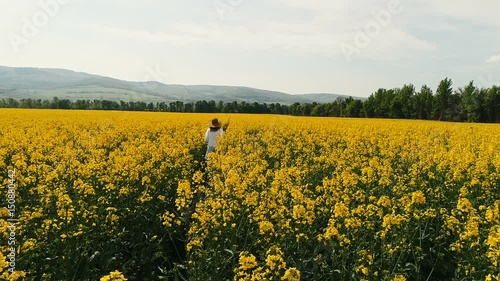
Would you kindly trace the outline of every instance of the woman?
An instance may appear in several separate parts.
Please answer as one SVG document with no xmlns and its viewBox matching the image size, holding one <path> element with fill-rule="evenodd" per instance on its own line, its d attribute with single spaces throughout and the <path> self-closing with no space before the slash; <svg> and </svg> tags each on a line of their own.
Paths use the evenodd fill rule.
<svg viewBox="0 0 500 281">
<path fill-rule="evenodd" d="M 204 159 L 208 159 L 208 154 L 211 152 L 215 152 L 215 148 L 217 144 L 217 139 L 219 136 L 222 137 L 224 131 L 223 131 L 221 122 L 216 118 L 212 119 L 210 127 L 207 130 L 205 136 L 205 140 L 208 144 L 207 151 Z"/>
</svg>

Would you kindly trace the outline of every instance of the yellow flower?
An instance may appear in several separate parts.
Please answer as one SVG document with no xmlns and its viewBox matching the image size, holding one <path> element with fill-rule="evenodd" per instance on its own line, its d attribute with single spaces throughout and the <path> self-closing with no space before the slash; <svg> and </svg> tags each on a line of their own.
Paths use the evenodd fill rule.
<svg viewBox="0 0 500 281">
<path fill-rule="evenodd" d="M 63 244 L 73 238 L 85 244 L 92 234 L 97 239 L 143 232 L 155 242 L 187 232 L 188 270 L 195 276 L 203 268 L 202 274 L 209 275 L 221 267 L 217 255 L 226 242 L 246 241 L 239 257 L 234 255 L 234 280 L 300 280 L 301 271 L 286 267 L 286 261 L 296 262 L 295 257 L 305 255 L 310 247 L 326 248 L 334 261 L 349 256 L 347 268 L 355 268 L 358 280 L 372 279 L 405 280 L 405 276 L 392 274 L 398 255 L 403 252 L 423 253 L 418 239 L 433 241 L 452 251 L 459 268 L 457 279 L 485 276 L 487 280 L 499 279 L 496 270 L 500 264 L 500 202 L 497 198 L 500 161 L 500 132 L 494 124 L 466 124 L 425 121 L 331 118 L 307 118 L 287 116 L 235 115 L 233 124 L 217 145 L 219 157 L 211 158 L 203 169 L 197 159 L 203 157 L 203 135 L 208 115 L 129 112 L 26 110 L 2 109 L 0 118 L 10 128 L 1 132 L 0 144 L 2 194 L 8 197 L 9 170 L 16 169 L 15 181 L 20 205 L 15 213 L 18 217 L 16 248 L 29 259 L 54 236 Z M 0 229 L 8 236 L 9 211 L 4 204 L 0 209 Z M 6 259 L 7 247 L 2 245 L 0 258 L 1 278 L 8 280 Z M 312 258 L 320 270 L 326 268 L 329 258 L 319 254 Z M 380 247 L 391 261 L 380 260 L 378 254 L 370 252 L 371 246 Z M 39 276 L 45 280 L 57 279 L 57 273 L 48 268 Z M 138 230 L 143 224 L 133 219 L 151 219 L 150 227 Z M 136 241 L 129 241 L 138 249 L 147 244 L 136 235 Z M 102 280 L 124 278 L 120 272 L 112 272 Z M 195 206 L 193 201 L 195 194 L 199 196 Z"/>
<path fill-rule="evenodd" d="M 2 271 L 3 272 L 5 268 L 7 268 L 9 265 L 7 261 L 6 262 L 6 258 L 0 250 L 0 271 Z"/>
<path fill-rule="evenodd" d="M 426 199 L 425 196 L 422 191 L 417 191 L 412 193 L 412 198 L 411 200 L 413 204 L 424 204 L 426 203 Z"/>
<path fill-rule="evenodd" d="M 399 274 L 395 276 L 392 280 L 393 281 L 406 281 L 406 278 L 402 275 Z"/>
<path fill-rule="evenodd" d="M 124 281 L 128 280 L 120 271 L 116 270 L 107 275 L 100 278 L 100 281 Z"/>
<path fill-rule="evenodd" d="M 486 244 L 488 247 L 487 257 L 489 258 L 492 264 L 496 267 L 498 267 L 500 263 L 500 226 L 496 225 L 496 226 L 492 227 L 489 234 L 487 239 Z"/>
<path fill-rule="evenodd" d="M 300 271 L 293 267 L 292 268 L 288 268 L 285 273 L 281 279 L 281 280 L 285 281 L 300 281 Z"/>
<path fill-rule="evenodd" d="M 27 239 L 29 240 L 25 241 L 22 247 L 23 251 L 25 252 L 31 250 L 31 249 L 35 248 L 36 244 L 36 240 L 34 239 Z"/>
<path fill-rule="evenodd" d="M 175 216 L 174 214 L 169 212 L 170 211 L 166 211 L 163 215 L 162 217 L 164 221 L 163 224 L 164 225 L 168 227 L 171 227 L 172 225 L 173 219 L 174 221 Z"/>
<path fill-rule="evenodd" d="M 272 246 L 267 252 L 266 263 L 269 268 L 271 271 L 275 271 L 279 269 L 283 269 L 286 268 L 286 263 L 283 258 L 283 253 L 280 248 L 276 246 Z"/>
<path fill-rule="evenodd" d="M 369 269 L 366 267 L 362 265 L 361 265 L 356 268 L 356 272 L 361 272 L 363 275 L 368 276 L 369 274 Z"/>
<path fill-rule="evenodd" d="M 243 270 L 247 270 L 255 268 L 257 266 L 257 262 L 255 256 L 245 251 L 240 253 L 239 264 L 240 262 L 240 269 Z"/>
<path fill-rule="evenodd" d="M 343 202 L 338 202 L 340 203 L 335 204 L 334 210 L 334 214 L 336 218 L 342 218 L 347 217 L 350 215 L 349 210 Z"/>
<path fill-rule="evenodd" d="M 273 232 L 274 230 L 274 226 L 271 222 L 267 221 L 261 221 L 263 222 L 259 222 L 259 232 L 260 234 L 264 234 L 268 232 Z"/>
<path fill-rule="evenodd" d="M 295 205 L 293 208 L 293 213 L 292 215 L 295 220 L 299 220 L 303 217 L 305 216 L 306 210 L 304 206 L 302 205 Z"/>
<path fill-rule="evenodd" d="M 500 274 L 495 275 L 489 274 L 488 274 L 485 279 L 487 281 L 499 281 L 500 279 Z"/>
<path fill-rule="evenodd" d="M 191 189 L 190 183 L 186 181 L 181 181 L 183 182 L 179 182 L 177 189 L 177 198 L 175 201 L 178 210 L 185 208 L 189 205 L 194 196 L 194 194 L 192 190 Z"/>
<path fill-rule="evenodd" d="M 26 274 L 26 272 L 22 271 L 13 271 L 15 272 L 11 273 L 8 279 L 10 281 L 21 280 L 25 280 Z"/>
<path fill-rule="evenodd" d="M 389 207 L 391 206 L 391 202 L 388 196 L 383 195 L 383 196 L 380 197 L 377 203 L 377 205 L 385 207 Z"/>
</svg>

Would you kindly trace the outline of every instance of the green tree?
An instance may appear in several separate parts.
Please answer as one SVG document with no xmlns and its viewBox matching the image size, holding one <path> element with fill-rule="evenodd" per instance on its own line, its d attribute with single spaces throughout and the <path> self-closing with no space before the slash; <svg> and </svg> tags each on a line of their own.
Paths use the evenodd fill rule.
<svg viewBox="0 0 500 281">
<path fill-rule="evenodd" d="M 353 99 L 352 97 L 348 97 L 350 98 L 346 99 L 346 116 L 351 117 L 361 117 L 362 115 L 363 105 L 361 101 L 357 99 Z"/>
<path fill-rule="evenodd" d="M 375 99 L 373 95 L 374 94 L 370 95 L 368 99 L 363 102 L 363 107 L 364 117 L 368 118 L 372 118 L 375 117 Z"/>
<path fill-rule="evenodd" d="M 396 98 L 400 100 L 400 102 L 402 105 L 402 118 L 411 119 L 417 118 L 416 117 L 415 104 L 414 96 L 415 98 L 415 89 L 414 85 L 410 84 L 406 85 L 404 85 L 399 92 Z"/>
<path fill-rule="evenodd" d="M 416 118 L 421 119 L 427 120 L 432 118 L 433 102 L 433 94 L 432 89 L 427 86 L 428 85 L 423 85 L 421 88 L 420 92 L 416 93 L 415 98 L 415 100 Z"/>
<path fill-rule="evenodd" d="M 394 99 L 395 94 L 395 90 L 391 89 L 391 90 L 384 89 L 382 88 L 376 91 L 374 95 L 374 110 L 375 112 L 374 117 L 381 118 L 386 118 L 393 117 L 394 114 L 391 113 L 392 100 Z"/>
<path fill-rule="evenodd" d="M 453 93 L 452 84 L 452 80 L 448 78 L 445 78 L 440 82 L 438 87 L 436 91 L 436 94 L 435 99 L 436 97 L 438 119 L 443 121 L 449 119 L 450 109 L 450 100 Z"/>
<path fill-rule="evenodd" d="M 498 86 L 493 86 L 487 90 L 484 109 L 485 109 L 487 117 L 487 121 L 486 119 L 485 122 L 500 122 L 500 87 Z"/>
<path fill-rule="evenodd" d="M 477 94 L 477 89 L 474 85 L 474 83 L 472 80 L 467 86 L 462 89 L 458 89 L 462 97 L 461 107 L 465 120 L 469 122 L 478 122 L 480 117 L 480 109 L 481 105 L 478 103 Z"/>
</svg>

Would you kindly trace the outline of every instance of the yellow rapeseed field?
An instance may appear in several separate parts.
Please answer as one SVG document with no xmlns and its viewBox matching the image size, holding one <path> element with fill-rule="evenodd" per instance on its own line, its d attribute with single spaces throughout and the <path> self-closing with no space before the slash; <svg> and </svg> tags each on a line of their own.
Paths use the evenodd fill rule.
<svg viewBox="0 0 500 281">
<path fill-rule="evenodd" d="M 40 110 L 4 110 L 0 111 L 0 156 L 1 199 L 0 278 L 4 280 L 195 280 L 500 280 L 500 127 L 496 125 L 393 120 L 316 118 L 264 115 L 232 115 L 230 126 L 205 165 L 203 159 L 206 147 L 202 137 L 212 117 L 227 121 L 230 115 Z M 11 207 L 12 187 L 15 187 L 15 210 Z"/>
</svg>

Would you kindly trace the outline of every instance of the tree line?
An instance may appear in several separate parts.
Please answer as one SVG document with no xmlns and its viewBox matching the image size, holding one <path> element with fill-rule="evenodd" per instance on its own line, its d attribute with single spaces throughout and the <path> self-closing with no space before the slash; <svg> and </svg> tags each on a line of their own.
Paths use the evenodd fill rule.
<svg viewBox="0 0 500 281">
<path fill-rule="evenodd" d="M 453 91 L 452 79 L 446 78 L 439 83 L 435 94 L 429 86 L 423 85 L 418 92 L 412 84 L 405 85 L 401 88 L 387 89 L 382 88 L 373 93 L 364 101 L 350 97 L 346 98 L 340 98 L 330 103 L 296 103 L 289 105 L 285 105 L 278 103 L 237 102 L 209 101 L 204 100 L 195 102 L 151 102 L 133 101 L 87 100 L 78 100 L 60 99 L 55 96 L 52 100 L 32 99 L 19 99 L 9 98 L 0 100 L 0 107 L 7 108 L 34 108 L 59 109 L 104 110 L 145 111 L 211 113 L 237 113 L 278 114 L 300 116 L 344 117 L 387 118 L 435 120 L 446 121 L 496 123 L 500 122 L 500 87 L 480 88 L 474 85 L 473 81 L 464 87 Z"/>
</svg>

